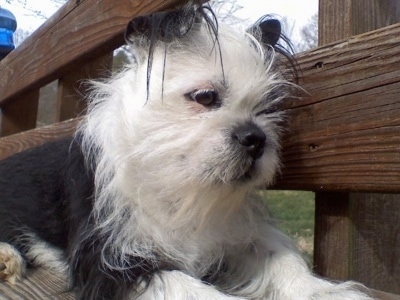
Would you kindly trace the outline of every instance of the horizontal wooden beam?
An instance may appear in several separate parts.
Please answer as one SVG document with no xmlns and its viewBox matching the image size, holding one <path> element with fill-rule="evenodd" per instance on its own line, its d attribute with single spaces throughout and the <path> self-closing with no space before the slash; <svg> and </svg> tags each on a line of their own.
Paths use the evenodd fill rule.
<svg viewBox="0 0 400 300">
<path fill-rule="evenodd" d="M 380 300 L 400 300 L 400 295 L 397 295 L 380 291 L 372 290 L 371 292 L 373 296 L 375 299 Z"/>
<path fill-rule="evenodd" d="M 39 146 L 47 142 L 53 141 L 61 138 L 68 137 L 73 135 L 79 122 L 82 119 L 78 118 L 77 119 L 73 119 L 52 125 L 39 128 L 9 136 L 0 139 L 0 160 L 12 155 L 34 147 Z"/>
<path fill-rule="evenodd" d="M 358 191 L 375 191 L 400 192 L 400 24 L 392 26 L 357 36 L 301 54 L 297 58 L 301 69 L 300 84 L 309 94 L 301 99 L 291 99 L 285 104 L 291 121 L 283 143 L 283 172 L 277 183 L 278 188 L 292 189 Z"/>
<path fill-rule="evenodd" d="M 124 44 L 123 33 L 127 25 L 133 16 L 140 15 L 162 10 L 184 2 L 183 0 L 160 0 L 156 1 L 146 0 L 137 1 L 127 0 L 70 0 L 63 6 L 44 24 L 4 59 L 0 63 L 0 103 L 13 99 L 31 90 L 38 89 L 44 85 L 64 75 L 69 71 L 77 69 L 88 60 L 105 55 Z"/>
<path fill-rule="evenodd" d="M 290 119 L 290 124 L 283 142 L 283 166 L 282 173 L 277 180 L 276 188 L 308 190 L 400 192 L 400 24 L 358 36 L 308 52 L 300 54 L 297 58 L 301 69 L 300 84 L 310 95 L 301 99 L 291 99 L 285 103 Z M 37 134 L 33 131 L 25 134 Z"/>
</svg>

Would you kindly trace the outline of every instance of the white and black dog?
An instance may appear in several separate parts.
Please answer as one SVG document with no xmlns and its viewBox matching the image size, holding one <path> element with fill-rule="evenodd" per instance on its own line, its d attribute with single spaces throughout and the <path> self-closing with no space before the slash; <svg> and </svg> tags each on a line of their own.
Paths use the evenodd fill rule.
<svg viewBox="0 0 400 300">
<path fill-rule="evenodd" d="M 106 81 L 95 83 L 91 93 L 88 112 L 74 138 L 57 141 L 13 156 L 2 161 L 0 167 L 0 277 L 11 283 L 23 276 L 26 266 L 48 266 L 70 274 L 72 288 L 76 291 L 77 299 L 165 299 L 170 300 L 221 299 L 344 299 L 365 300 L 371 298 L 358 290 L 355 283 L 334 284 L 312 275 L 290 239 L 274 227 L 256 193 L 257 188 L 272 182 L 279 167 L 279 140 L 284 113 L 278 110 L 279 104 L 288 94 L 290 84 L 284 78 L 284 70 L 278 60 L 277 42 L 280 36 L 280 25 L 278 21 L 265 18 L 248 30 L 232 29 L 217 22 L 211 9 L 205 5 L 191 5 L 182 9 L 135 18 L 128 29 L 134 61 L 117 75 Z"/>
</svg>

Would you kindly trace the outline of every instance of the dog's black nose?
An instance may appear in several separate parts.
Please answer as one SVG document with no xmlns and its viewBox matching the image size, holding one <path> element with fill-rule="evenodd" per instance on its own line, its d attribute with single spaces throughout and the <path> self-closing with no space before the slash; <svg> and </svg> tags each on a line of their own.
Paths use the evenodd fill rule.
<svg viewBox="0 0 400 300">
<path fill-rule="evenodd" d="M 232 133 L 232 139 L 236 142 L 247 151 L 247 152 L 253 159 L 257 159 L 261 157 L 264 151 L 265 144 L 266 140 L 266 136 L 262 130 L 258 126 L 251 122 L 248 122 L 235 127 Z"/>
</svg>

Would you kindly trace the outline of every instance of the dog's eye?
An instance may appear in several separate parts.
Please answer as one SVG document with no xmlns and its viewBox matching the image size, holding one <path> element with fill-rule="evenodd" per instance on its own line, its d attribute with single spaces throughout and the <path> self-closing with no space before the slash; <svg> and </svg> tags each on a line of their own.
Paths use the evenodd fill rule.
<svg viewBox="0 0 400 300">
<path fill-rule="evenodd" d="M 213 90 L 196 90 L 184 95 L 190 100 L 191 100 L 195 101 L 200 104 L 207 107 L 211 106 L 218 107 L 221 105 L 219 97 L 217 92 Z"/>
</svg>

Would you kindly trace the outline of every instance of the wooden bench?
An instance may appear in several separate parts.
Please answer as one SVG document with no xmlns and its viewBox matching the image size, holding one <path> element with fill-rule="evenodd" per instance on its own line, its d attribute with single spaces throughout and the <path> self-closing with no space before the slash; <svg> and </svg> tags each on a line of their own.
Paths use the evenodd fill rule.
<svg viewBox="0 0 400 300">
<path fill-rule="evenodd" d="M 379 299 L 400 299 L 400 269 L 400 200 L 398 195 L 400 186 L 400 24 L 357 35 L 356 34 L 398 22 L 400 7 L 396 0 L 381 0 L 378 7 L 375 0 L 355 0 L 344 3 L 340 0 L 320 0 L 320 47 L 296 56 L 301 70 L 299 84 L 310 94 L 302 99 L 292 99 L 285 105 L 292 119 L 283 142 L 283 173 L 279 177 L 275 188 L 316 191 L 315 268 L 317 273 L 336 280 L 355 279 L 372 288 L 392 293 L 376 292 Z M 0 106 L 2 113 L 0 132 L 0 159 L 24 150 L 73 133 L 78 121 L 75 117 L 84 110 L 79 92 L 79 79 L 103 77 L 111 69 L 112 51 L 123 44 L 123 30 L 132 16 L 172 7 L 185 1 L 173 0 L 142 1 L 112 0 L 93 1 L 89 0 L 71 0 L 19 47 L 0 63 Z M 17 291 L 0 284 L 0 299 L 49 299 L 48 293 L 62 290 L 63 279 L 39 270 L 16 287 L 21 296 L 8 298 L 4 295 Z M 53 125 L 35 129 L 40 88 L 53 80 L 58 80 L 57 107 Z M 72 299 L 70 294 L 61 294 L 53 299 Z"/>
</svg>

